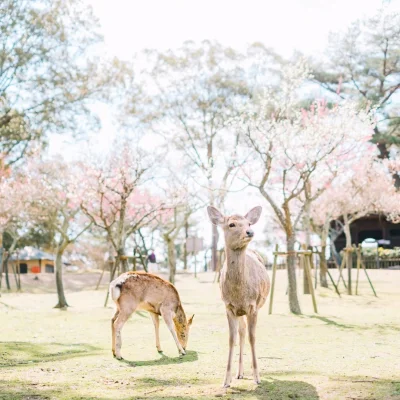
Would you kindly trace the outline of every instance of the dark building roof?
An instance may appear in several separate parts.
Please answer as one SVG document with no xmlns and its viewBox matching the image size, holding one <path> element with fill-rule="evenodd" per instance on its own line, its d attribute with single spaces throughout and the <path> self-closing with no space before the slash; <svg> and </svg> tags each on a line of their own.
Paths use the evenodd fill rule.
<svg viewBox="0 0 400 400">
<path fill-rule="evenodd" d="M 382 239 L 390 241 L 390 244 L 378 245 L 387 248 L 400 247 L 400 224 L 396 224 L 390 221 L 388 221 L 384 215 L 378 215 L 370 215 L 359 219 L 352 223 L 350 227 L 351 229 L 352 243 L 356 245 L 361 244 L 365 239 L 370 238 L 377 240 L 382 240 Z M 345 246 L 346 242 L 344 234 L 342 234 L 335 240 L 335 246 L 338 251 L 342 250 Z"/>
<path fill-rule="evenodd" d="M 39 249 L 30 246 L 26 246 L 18 251 L 18 260 L 20 261 L 37 260 L 48 260 L 55 261 L 55 257 L 53 254 L 45 252 Z M 17 258 L 17 254 L 15 251 L 10 258 L 12 260 L 16 260 Z M 65 264 L 69 264 L 67 259 L 64 257 L 62 257 L 62 262 Z"/>
</svg>

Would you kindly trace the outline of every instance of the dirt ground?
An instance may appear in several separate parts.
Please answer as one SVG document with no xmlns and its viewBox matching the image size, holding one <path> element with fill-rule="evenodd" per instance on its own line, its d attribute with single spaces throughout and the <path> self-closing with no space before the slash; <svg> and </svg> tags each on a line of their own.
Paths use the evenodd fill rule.
<svg viewBox="0 0 400 400">
<path fill-rule="evenodd" d="M 293 316 L 288 311 L 286 288 L 286 272 L 278 271 L 273 315 L 268 315 L 268 303 L 260 312 L 257 334 L 258 356 L 262 382 L 258 387 L 253 383 L 250 365 L 250 350 L 247 343 L 245 350 L 245 380 L 233 380 L 231 388 L 221 389 L 228 348 L 228 327 L 218 285 L 212 283 L 213 273 L 202 274 L 196 279 L 189 275 L 177 275 L 177 286 L 187 314 L 195 314 L 186 356 L 180 358 L 172 338 L 165 325 L 161 323 L 161 344 L 165 353 L 157 354 L 152 323 L 147 313 L 136 313 L 122 330 L 124 361 L 118 361 L 112 358 L 110 346 L 110 321 L 114 306 L 103 307 L 107 276 L 98 291 L 94 290 L 99 274 L 65 274 L 67 298 L 71 306 L 67 311 L 54 310 L 55 300 L 53 275 L 41 276 L 35 282 L 32 275 L 23 276 L 23 293 L 2 293 L 0 300 L 0 399 L 14 400 L 43 399 L 184 399 L 188 400 L 217 398 L 235 399 L 400 399 L 400 271 L 376 270 L 369 272 L 379 297 L 374 297 L 363 274 L 358 296 L 344 295 L 339 299 L 332 289 L 317 288 L 318 315 L 313 313 L 310 295 L 300 295 L 303 316 Z"/>
</svg>

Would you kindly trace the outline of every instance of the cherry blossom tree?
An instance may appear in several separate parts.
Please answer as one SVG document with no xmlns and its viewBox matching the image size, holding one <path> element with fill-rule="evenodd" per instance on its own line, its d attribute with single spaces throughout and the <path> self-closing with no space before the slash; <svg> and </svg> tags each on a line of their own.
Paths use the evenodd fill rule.
<svg viewBox="0 0 400 400">
<path fill-rule="evenodd" d="M 47 160 L 33 159 L 24 167 L 23 172 L 29 185 L 32 190 L 26 194 L 26 198 L 29 203 L 29 217 L 34 221 L 47 222 L 55 231 L 56 254 L 55 265 L 58 302 L 55 308 L 63 309 L 68 307 L 63 285 L 62 257 L 67 247 L 78 239 L 84 232 L 88 230 L 92 223 L 81 210 L 80 203 L 85 194 L 86 190 L 83 179 L 85 172 L 79 164 L 65 161 L 60 157 Z"/>
<path fill-rule="evenodd" d="M 377 159 L 375 150 L 371 155 L 364 154 L 363 157 L 352 169 L 348 170 L 334 181 L 321 197 L 314 205 L 314 214 L 320 214 L 319 218 L 325 215 L 332 219 L 343 218 L 344 232 L 346 239 L 346 248 L 352 245 L 350 228 L 352 223 L 368 214 L 381 212 L 390 213 L 393 199 L 397 199 L 393 179 L 385 163 Z"/>
<path fill-rule="evenodd" d="M 147 103 L 142 107 L 137 104 L 136 97 L 132 100 L 128 98 L 127 116 L 136 116 L 140 112 L 139 116 L 156 132 L 164 137 L 168 146 L 191 164 L 196 175 L 197 193 L 200 189 L 207 194 L 209 204 L 219 206 L 223 202 L 230 179 L 237 169 L 236 159 L 233 151 L 228 151 L 236 146 L 237 142 L 235 135 L 228 129 L 232 118 L 239 112 L 238 104 L 249 101 L 251 93 L 243 54 L 215 42 L 205 41 L 199 44 L 187 41 L 180 48 L 161 52 L 151 50 L 147 52 L 150 69 L 146 87 L 152 90 Z M 218 228 L 212 224 L 212 267 L 215 271 L 217 265 Z"/>
<path fill-rule="evenodd" d="M 181 203 L 169 206 L 172 208 L 159 216 L 158 231 L 159 229 L 167 249 L 169 273 L 169 281 L 175 285 L 176 263 L 176 255 L 175 246 L 177 237 L 181 232 L 189 218 L 193 212 L 187 204 Z"/>
<path fill-rule="evenodd" d="M 272 208 L 286 235 L 290 311 L 297 314 L 301 313 L 297 295 L 294 253 L 297 229 L 305 209 L 311 205 L 340 173 L 346 165 L 370 138 L 372 133 L 373 123 L 370 113 L 358 109 L 354 103 L 343 102 L 330 109 L 325 101 L 315 101 L 308 110 L 298 108 L 299 90 L 310 74 L 307 64 L 302 60 L 292 66 L 283 68 L 280 92 L 273 92 L 266 89 L 260 99 L 248 108 L 238 123 L 252 156 L 243 171 L 246 180 L 257 189 Z"/>
<path fill-rule="evenodd" d="M 400 49 L 400 14 L 394 5 L 389 2 L 382 2 L 382 6 L 374 15 L 355 20 L 344 32 L 331 33 L 325 59 L 320 65 L 314 67 L 315 80 L 333 96 L 356 99 L 360 104 L 370 103 L 377 108 L 377 122 L 372 140 L 376 143 L 382 158 L 388 158 L 393 145 L 399 146 L 400 122 L 398 104 L 398 98 L 400 91 L 400 85 L 398 77 L 400 73 L 399 53 Z M 395 175 L 395 183 L 400 187 L 400 177 Z"/>
<path fill-rule="evenodd" d="M 0 178 L 0 234 L 2 239 L 4 233 L 8 234 L 12 240 L 4 259 L 0 258 L 0 286 L 1 288 L 2 270 L 4 265 L 7 289 L 10 289 L 8 273 L 8 259 L 15 249 L 18 243 L 31 224 L 31 220 L 29 217 L 29 198 L 35 192 L 36 188 L 32 186 L 27 178 L 20 174 L 11 174 L 10 168 L 6 173 L 6 170 Z M 20 283 L 16 277 L 17 289 L 20 289 Z"/>
<path fill-rule="evenodd" d="M 148 166 L 143 153 L 138 149 L 134 149 L 127 141 L 113 147 L 112 151 L 107 156 L 103 163 L 97 160 L 85 165 L 87 183 L 85 195 L 81 202 L 82 208 L 94 225 L 105 231 L 108 240 L 116 254 L 115 263 L 110 278 L 113 279 L 116 271 L 120 269 L 124 272 L 128 270 L 126 251 L 126 244 L 127 238 L 139 229 L 151 223 L 164 206 L 157 196 L 151 194 L 142 186 L 149 178 Z"/>
<path fill-rule="evenodd" d="M 9 165 L 16 163 L 32 152 L 37 145 L 46 145 L 48 132 L 67 134 L 73 131 L 75 136 L 99 126 L 99 118 L 94 112 L 93 102 L 108 101 L 121 97 L 121 92 L 132 79 L 132 75 L 124 62 L 107 57 L 100 47 L 103 41 L 98 20 L 88 2 L 80 0 L 57 1 L 47 0 L 34 1 L 2 0 L 0 16 L 0 104 L 0 151 Z M 137 88 L 130 88 L 130 95 Z"/>
<path fill-rule="evenodd" d="M 197 195 L 195 190 L 190 186 L 190 180 L 181 178 L 188 174 L 184 172 L 179 176 L 171 171 L 172 176 L 166 189 L 163 196 L 167 199 L 167 208 L 157 216 L 157 227 L 162 237 L 167 249 L 169 272 L 169 279 L 171 283 L 175 284 L 176 264 L 176 252 L 175 247 L 178 237 L 188 222 L 190 217 L 199 209 L 205 206 L 207 200 L 201 201 Z"/>
<path fill-rule="evenodd" d="M 320 283 L 322 287 L 328 288 L 327 273 L 327 267 L 326 252 L 330 226 L 331 220 L 328 213 L 321 222 L 317 223 L 310 217 L 310 224 L 313 232 L 319 236 L 320 242 L 321 250 L 319 254 L 320 260 Z"/>
<path fill-rule="evenodd" d="M 371 214 L 383 213 L 393 219 L 398 215 L 400 196 L 395 187 L 392 172 L 388 166 L 386 160 L 377 159 L 377 148 L 371 144 L 370 150 L 363 153 L 353 164 L 352 168 L 349 168 L 338 177 L 313 205 L 313 218 L 321 224 L 336 219 L 341 219 L 343 224 L 343 230 L 346 240 L 346 248 L 351 248 L 352 244 L 351 231 L 351 224 L 361 218 Z M 351 251 L 347 253 L 348 278 L 348 294 L 352 295 L 351 274 Z"/>
</svg>

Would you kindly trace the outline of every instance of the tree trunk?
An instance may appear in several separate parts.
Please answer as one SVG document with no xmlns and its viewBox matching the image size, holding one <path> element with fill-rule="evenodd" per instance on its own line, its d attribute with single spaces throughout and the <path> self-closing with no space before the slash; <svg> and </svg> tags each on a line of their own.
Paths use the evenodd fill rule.
<svg viewBox="0 0 400 400">
<path fill-rule="evenodd" d="M 322 287 L 327 288 L 328 288 L 328 279 L 327 281 L 328 267 L 326 257 L 327 239 L 329 235 L 330 230 L 331 220 L 330 216 L 327 216 L 327 217 L 321 231 L 321 242 L 320 265 L 320 283 Z"/>
<path fill-rule="evenodd" d="M 188 221 L 186 221 L 185 226 L 185 235 L 184 250 L 183 255 L 184 269 L 186 272 L 188 265 L 188 260 L 187 247 L 187 243 L 189 226 Z"/>
<path fill-rule="evenodd" d="M 121 268 L 121 273 L 124 273 L 128 271 L 129 270 L 128 261 L 127 257 L 125 253 L 125 243 L 117 252 L 117 253 L 119 260 L 119 264 Z"/>
<path fill-rule="evenodd" d="M 0 247 L 0 289 L 1 291 L 2 284 L 3 268 L 3 255 L 4 251 L 2 247 Z"/>
<path fill-rule="evenodd" d="M 6 286 L 7 290 L 11 290 L 9 279 L 9 270 L 8 266 L 9 254 L 7 251 L 7 256 L 6 254 L 4 264 L 5 274 L 5 278 Z"/>
<path fill-rule="evenodd" d="M 12 262 L 11 266 L 16 284 L 17 291 L 21 291 L 20 280 L 18 276 L 19 266 L 19 261 L 18 256 L 17 256 L 15 264 L 15 268 L 13 263 Z M 19 239 L 13 236 L 13 241 L 8 251 L 8 254 L 11 255 L 14 251 Z"/>
<path fill-rule="evenodd" d="M 348 284 L 347 288 L 349 296 L 350 295 L 352 295 L 352 267 L 353 261 L 352 252 L 346 250 L 351 248 L 352 243 L 351 236 L 350 225 L 348 222 L 346 217 L 345 216 L 344 234 L 345 232 L 346 242 L 346 248 L 345 252 L 344 257 L 346 257 L 346 261 L 348 273 Z"/>
<path fill-rule="evenodd" d="M 110 283 L 114 278 L 115 276 L 117 271 L 118 271 L 120 264 L 120 257 L 117 255 L 111 271 L 110 274 Z"/>
<path fill-rule="evenodd" d="M 148 266 L 149 260 L 148 262 L 148 258 L 147 256 L 145 260 L 143 257 L 142 252 L 139 251 L 139 255 L 140 261 L 146 273 L 148 272 Z"/>
<path fill-rule="evenodd" d="M 207 179 L 208 179 L 208 184 L 210 192 L 209 197 L 211 207 L 214 206 L 213 180 L 213 167 L 214 163 L 213 162 L 213 143 L 212 138 L 207 144 L 207 158 L 209 175 Z M 218 259 L 217 249 L 218 241 L 218 230 L 216 225 L 212 224 L 212 242 L 211 267 L 213 271 L 217 271 Z"/>
<path fill-rule="evenodd" d="M 1 291 L 2 284 L 3 268 L 4 262 L 3 257 L 4 259 L 3 239 L 3 233 L 4 232 L 0 231 L 0 289 Z"/>
<path fill-rule="evenodd" d="M 219 235 L 218 234 L 218 229 L 216 225 L 212 224 L 212 270 L 215 271 L 217 270 L 218 266 L 218 255 L 217 251 L 218 239 Z"/>
<path fill-rule="evenodd" d="M 289 253 L 287 257 L 288 282 L 288 287 L 289 303 L 290 311 L 295 314 L 301 314 L 301 311 L 298 299 L 297 292 L 296 275 L 295 266 L 296 258 L 294 253 L 295 237 L 294 235 L 287 234 L 287 252 Z"/>
<path fill-rule="evenodd" d="M 15 281 L 16 285 L 17 292 L 18 291 L 20 291 L 20 287 L 19 285 L 17 272 L 17 268 L 15 265 L 15 268 L 12 262 L 11 265 L 11 266 Z"/>
<path fill-rule="evenodd" d="M 326 243 L 322 243 L 321 245 L 320 262 L 320 283 L 322 287 L 327 288 L 328 288 L 327 273 L 327 269 L 328 269 L 327 265 L 326 256 Z"/>
<path fill-rule="evenodd" d="M 110 282 L 113 280 L 117 270 L 118 270 L 120 263 L 120 258 L 118 254 L 117 255 L 115 258 L 114 264 L 111 266 L 110 275 Z M 107 307 L 107 305 L 109 297 L 109 290 L 107 290 L 106 297 L 104 305 L 104 307 Z"/>
<path fill-rule="evenodd" d="M 309 201 L 307 201 L 306 206 L 304 210 L 304 214 L 303 221 L 305 229 L 305 250 L 309 250 L 310 249 L 311 241 L 311 234 L 310 213 L 310 206 Z M 310 289 L 310 285 L 313 283 L 308 281 L 308 276 L 305 270 L 303 270 L 303 293 L 305 294 L 309 294 L 311 293 Z M 308 183 L 307 187 L 310 184 Z"/>
<path fill-rule="evenodd" d="M 58 302 L 56 306 L 54 308 L 66 309 L 69 306 L 66 300 L 66 299 L 63 286 L 62 263 L 62 256 L 64 251 L 66 247 L 66 245 L 62 245 L 57 248 L 56 259 L 56 284 L 57 288 Z"/>
<path fill-rule="evenodd" d="M 173 240 L 168 238 L 167 240 L 166 238 L 167 244 L 168 257 L 169 273 L 169 281 L 173 284 L 175 284 L 176 262 L 175 251 L 174 242 Z"/>
<path fill-rule="evenodd" d="M 330 241 L 330 247 L 332 255 L 332 256 L 336 261 L 337 265 L 341 265 L 342 261 L 342 257 L 341 256 L 337 250 L 336 247 L 335 242 L 331 236 Z"/>
</svg>

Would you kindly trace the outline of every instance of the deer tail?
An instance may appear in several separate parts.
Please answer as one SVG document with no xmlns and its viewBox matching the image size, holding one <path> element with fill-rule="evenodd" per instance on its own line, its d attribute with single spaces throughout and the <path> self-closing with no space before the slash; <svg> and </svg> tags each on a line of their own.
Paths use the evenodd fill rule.
<svg viewBox="0 0 400 400">
<path fill-rule="evenodd" d="M 110 283 L 109 290 L 110 295 L 114 302 L 117 302 L 120 296 L 123 283 L 128 279 L 129 275 L 125 273 L 115 279 Z"/>
<path fill-rule="evenodd" d="M 112 282 L 110 283 L 109 292 L 111 297 L 114 302 L 117 302 L 118 298 L 119 299 L 121 292 L 121 288 L 122 284 L 114 284 L 114 282 Z"/>
</svg>

